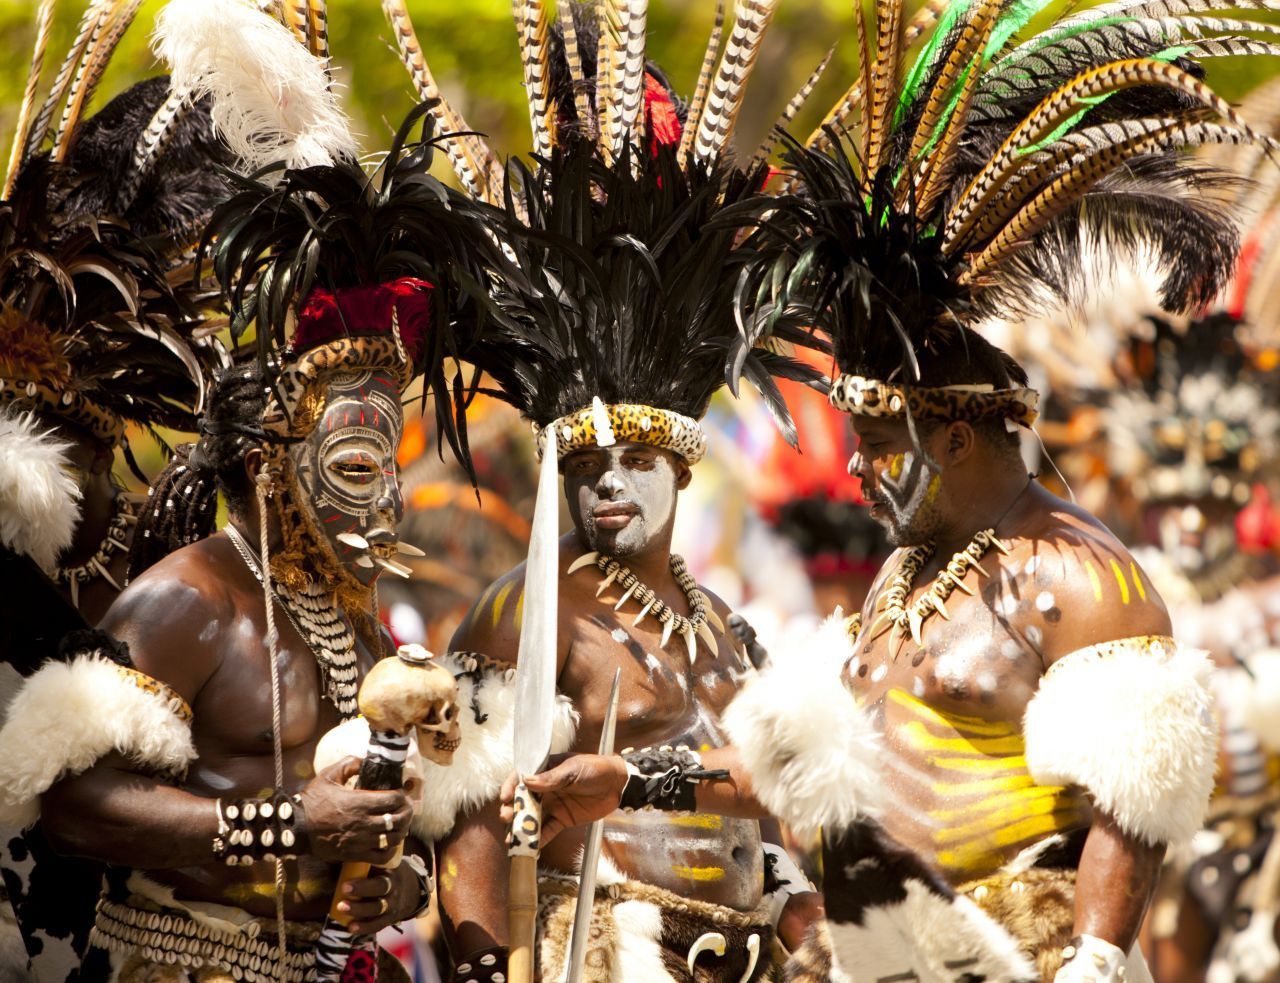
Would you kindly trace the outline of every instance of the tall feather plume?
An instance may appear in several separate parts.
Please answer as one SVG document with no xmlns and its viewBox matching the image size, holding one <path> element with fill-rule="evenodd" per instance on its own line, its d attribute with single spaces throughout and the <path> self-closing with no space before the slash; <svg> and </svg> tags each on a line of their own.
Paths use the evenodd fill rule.
<svg viewBox="0 0 1280 983">
<path fill-rule="evenodd" d="M 830 332 L 841 371 L 879 377 L 919 378 L 920 353 L 962 351 L 970 327 L 993 313 L 1007 318 L 1054 299 L 1073 307 L 1088 293 L 1085 251 L 1155 256 L 1167 309 L 1191 309 L 1212 299 L 1229 277 L 1240 238 L 1232 210 L 1241 204 L 1240 180 L 1195 160 L 1187 150 L 1208 145 L 1257 147 L 1249 167 L 1280 146 L 1201 81 L 1198 60 L 1231 54 L 1262 55 L 1274 48 L 1274 26 L 1214 14 L 1220 10 L 1271 10 L 1277 0 L 1119 0 L 1034 30 L 1029 26 L 1048 0 L 971 0 L 925 9 L 922 22 L 934 26 L 913 66 L 887 91 L 892 112 L 886 139 L 877 145 L 883 54 L 861 58 L 860 75 L 829 117 L 827 131 L 804 146 L 784 136 L 791 186 L 805 189 L 755 204 L 758 257 L 744 272 L 739 291 L 773 327 L 815 325 Z M 896 13 L 878 4 L 877 49 L 891 48 Z M 862 113 L 861 133 L 850 137 L 850 121 Z M 903 33 L 904 49 L 914 38 L 911 24 Z"/>
<path fill-rule="evenodd" d="M 565 50 L 565 59 L 572 87 L 576 115 L 582 126 L 590 127 L 593 117 L 587 79 L 584 72 L 581 48 L 579 42 L 573 10 L 574 0 L 557 0 L 557 14 Z"/>
<path fill-rule="evenodd" d="M 621 125 L 620 85 L 626 54 L 622 39 L 625 17 L 621 5 L 626 0 L 596 0 L 598 33 L 595 86 L 596 117 L 598 121 L 598 144 L 607 160 L 611 160 L 624 149 L 620 146 Z"/>
<path fill-rule="evenodd" d="M 767 161 L 781 137 L 795 116 L 808 100 L 812 92 L 828 66 L 835 52 L 835 47 L 831 47 L 823 58 L 801 87 L 788 103 L 780 116 L 753 155 L 748 170 Z"/>
<path fill-rule="evenodd" d="M 383 9 L 394 31 L 397 47 L 419 99 L 428 104 L 444 141 L 444 148 L 452 168 L 467 191 L 474 197 L 496 205 L 502 200 L 503 177 L 501 165 L 482 138 L 472 130 L 460 113 L 444 98 L 431 72 L 413 26 L 405 0 L 383 0 Z"/>
<path fill-rule="evenodd" d="M 618 125 L 618 141 L 632 143 L 637 141 L 636 127 L 644 95 L 645 63 L 645 50 L 648 0 L 624 0 L 623 12 L 624 16 L 622 43 L 623 63 L 620 81 L 620 107 Z"/>
<path fill-rule="evenodd" d="M 35 106 L 35 101 L 52 27 L 55 0 L 41 0 L 37 18 L 35 43 L 32 61 L 20 106 L 3 188 L 0 200 L 5 200 L 10 197 L 21 165 Z"/>
<path fill-rule="evenodd" d="M 717 0 L 716 12 L 712 30 L 706 47 L 693 98 L 690 104 L 678 151 L 678 162 L 681 167 L 685 165 L 706 104 L 716 59 L 721 43 L 725 11 L 724 0 Z"/>
<path fill-rule="evenodd" d="M 66 107 L 55 140 L 55 158 L 60 162 L 65 161 L 75 140 L 78 125 L 122 37 L 131 25 L 141 5 L 142 0 L 117 0 L 101 34 L 90 43 L 80 70 L 70 88 Z"/>
<path fill-rule="evenodd" d="M 307 0 L 307 14 L 306 21 L 308 50 L 327 64 L 330 60 L 327 13 L 327 5 L 326 0 Z"/>
<path fill-rule="evenodd" d="M 877 0 L 877 31 L 875 55 L 870 68 L 870 102 L 868 116 L 867 155 L 867 168 L 873 173 L 878 169 L 882 152 L 887 141 L 894 107 L 903 29 L 901 0 Z"/>
<path fill-rule="evenodd" d="M 548 156 L 556 140 L 556 118 L 549 91 L 549 70 L 548 23 L 544 3 L 540 0 L 512 0 L 518 38 L 523 75 L 530 117 L 534 154 Z"/>
<path fill-rule="evenodd" d="M 73 42 L 59 69 L 52 86 L 28 134 L 22 157 L 23 163 L 37 153 L 49 136 L 52 120 L 84 58 L 85 51 L 96 32 L 100 31 L 103 18 L 110 0 L 92 0 L 79 21 Z"/>
<path fill-rule="evenodd" d="M 191 92 L 193 98 L 213 97 L 213 119 L 218 131 L 249 172 L 268 166 L 305 167 L 357 156 L 357 146 L 330 84 L 325 65 L 298 42 L 290 28 L 238 0 L 171 0 L 158 17 L 154 45 L 157 55 L 170 66 L 173 87 Z"/>
<path fill-rule="evenodd" d="M 759 48 L 776 8 L 776 0 L 736 0 L 734 21 L 695 136 L 693 156 L 695 161 L 706 161 L 724 152 L 730 143 L 747 83 L 759 52 Z"/>
</svg>

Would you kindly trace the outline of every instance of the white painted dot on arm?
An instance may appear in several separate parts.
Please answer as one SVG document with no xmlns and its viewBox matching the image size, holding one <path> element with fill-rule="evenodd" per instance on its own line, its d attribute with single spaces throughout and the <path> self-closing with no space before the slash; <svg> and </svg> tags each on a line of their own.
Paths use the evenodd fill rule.
<svg viewBox="0 0 1280 983">
<path fill-rule="evenodd" d="M 888 665 L 882 664 L 872 671 L 870 676 L 872 683 L 878 683 L 887 675 L 888 669 Z"/>
<path fill-rule="evenodd" d="M 625 630 L 619 627 L 614 629 L 611 634 L 614 641 L 624 645 L 629 639 L 629 637 Z"/>
<path fill-rule="evenodd" d="M 1037 596 L 1035 600 L 1035 607 L 1041 612 L 1046 612 L 1055 606 L 1055 598 L 1052 592 L 1048 591 L 1042 591 Z"/>
</svg>

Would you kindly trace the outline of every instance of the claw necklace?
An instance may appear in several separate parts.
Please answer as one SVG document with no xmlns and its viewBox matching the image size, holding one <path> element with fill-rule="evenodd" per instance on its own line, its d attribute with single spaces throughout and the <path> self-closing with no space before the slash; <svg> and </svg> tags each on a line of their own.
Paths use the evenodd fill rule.
<svg viewBox="0 0 1280 983">
<path fill-rule="evenodd" d="M 123 589 L 110 574 L 109 569 L 114 552 L 128 552 L 128 528 L 138 522 L 134 506 L 121 494 L 115 499 L 114 511 L 105 537 L 92 557 L 82 565 L 67 567 L 59 566 L 53 574 L 54 583 L 68 586 L 73 606 L 79 608 L 79 587 L 99 576 L 118 592 Z"/>
<path fill-rule="evenodd" d="M 905 635 L 909 633 L 917 647 L 923 647 L 923 624 L 935 612 L 947 620 L 951 618 L 945 603 L 956 588 L 972 596 L 975 592 L 962 581 L 971 567 L 984 577 L 989 576 L 979 562 L 992 547 L 1007 556 L 1010 550 L 995 536 L 995 529 L 1031 485 L 1030 476 L 1028 482 L 994 526 L 981 531 L 940 570 L 933 582 L 914 603 L 907 607 L 905 601 L 921 568 L 934 554 L 936 547 L 932 542 L 909 549 L 875 605 L 881 611 L 870 625 L 868 639 L 874 639 L 890 628 Z"/>
<path fill-rule="evenodd" d="M 651 588 L 645 585 L 626 567 L 607 555 L 591 552 L 579 558 L 568 569 L 569 574 L 593 564 L 605 575 L 596 591 L 597 599 L 609 585 L 616 582 L 624 591 L 613 607 L 618 611 L 628 600 L 633 599 L 642 606 L 632 623 L 634 627 L 650 614 L 664 627 L 660 645 L 664 649 L 673 633 L 680 635 L 685 642 L 691 665 L 696 659 L 696 639 L 701 638 L 713 654 L 718 650 L 710 625 L 723 635 L 726 629 L 688 571 L 683 558 L 676 554 L 670 555 L 670 566 L 674 579 L 684 594 L 693 613 L 692 619 L 679 614 L 661 600 Z"/>
</svg>

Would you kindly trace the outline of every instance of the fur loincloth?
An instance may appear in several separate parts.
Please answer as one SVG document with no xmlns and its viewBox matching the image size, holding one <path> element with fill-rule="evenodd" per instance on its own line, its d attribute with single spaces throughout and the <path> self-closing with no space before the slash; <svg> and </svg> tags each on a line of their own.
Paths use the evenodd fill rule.
<svg viewBox="0 0 1280 983">
<path fill-rule="evenodd" d="M 1042 980 L 1051 982 L 1062 963 L 1062 951 L 1073 936 L 1076 871 L 1072 869 L 1032 868 L 1022 870 L 1003 870 L 993 875 L 961 885 L 957 892 L 968 897 L 1012 935 L 1026 955 L 1033 959 Z"/>
<path fill-rule="evenodd" d="M 584 983 L 737 983 L 745 978 L 755 983 L 768 983 L 776 978 L 771 955 L 774 935 L 767 901 L 751 912 L 740 912 L 718 905 L 688 899 L 654 886 L 627 881 L 598 887 L 586 951 Z M 576 879 L 551 877 L 540 880 L 538 924 L 539 963 L 543 980 L 563 979 L 568 958 L 577 896 Z M 704 948 L 691 975 L 687 963 L 692 946 L 711 932 L 724 938 L 724 956 Z M 759 952 L 750 976 L 746 975 L 751 962 L 750 947 Z"/>
</svg>

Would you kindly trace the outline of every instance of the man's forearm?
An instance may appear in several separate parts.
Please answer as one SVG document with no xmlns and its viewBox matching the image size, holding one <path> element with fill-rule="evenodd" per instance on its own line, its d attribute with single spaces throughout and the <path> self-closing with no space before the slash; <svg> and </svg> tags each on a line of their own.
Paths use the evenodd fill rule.
<svg viewBox="0 0 1280 983">
<path fill-rule="evenodd" d="M 219 830 L 214 799 L 197 796 L 144 776 L 103 765 L 54 785 L 42 798 L 42 825 L 54 848 L 64 853 L 140 869 L 167 869 L 208 865 L 214 861 L 213 841 Z"/>
<path fill-rule="evenodd" d="M 1164 845 L 1151 846 L 1137 838 L 1124 834 L 1111 818 L 1102 813 L 1096 813 L 1082 853 L 1077 876 L 1075 907 L 1074 936 L 1090 935 L 1104 940 L 1127 952 L 1133 946 L 1158 879 L 1165 851 Z"/>
<path fill-rule="evenodd" d="M 730 773 L 727 779 L 706 780 L 699 782 L 696 788 L 697 811 L 735 818 L 756 819 L 767 819 L 770 815 L 756 799 L 750 777 L 741 763 L 737 750 L 731 745 L 706 750 L 700 753 L 703 768 L 708 771 L 726 770 Z"/>
</svg>

